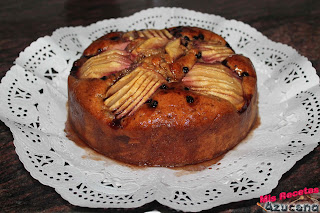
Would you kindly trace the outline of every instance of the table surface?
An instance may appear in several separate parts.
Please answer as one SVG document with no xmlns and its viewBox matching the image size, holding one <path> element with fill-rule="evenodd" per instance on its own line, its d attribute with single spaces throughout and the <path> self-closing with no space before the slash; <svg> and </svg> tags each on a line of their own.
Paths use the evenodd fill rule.
<svg viewBox="0 0 320 213">
<path fill-rule="evenodd" d="M 99 0 L 92 1 L 80 0 L 53 0 L 49 1 L 33 0 L 18 1 L 14 0 L 0 1 L 0 59 L 0 80 L 6 74 L 19 54 L 23 50 L 39 37 L 50 35 L 57 28 L 68 26 L 88 25 L 100 20 L 131 15 L 143 9 L 162 6 L 169 7 L 182 7 L 198 11 L 222 16 L 228 19 L 235 19 L 250 25 L 272 40 L 286 44 L 291 46 L 310 60 L 317 71 L 318 76 L 320 72 L 320 1 L 302 0 L 281 1 L 277 0 L 262 1 L 248 0 L 229 0 L 219 1 L 199 0 L 195 1 L 189 0 L 137 0 L 133 1 L 125 0 L 111 0 L 107 1 Z M 1 122 L 0 127 L 0 200 L 1 211 L 10 212 L 50 212 L 63 211 L 90 212 L 105 211 L 144 212 L 154 210 L 162 212 L 175 212 L 175 211 L 156 202 L 150 203 L 136 209 L 91 209 L 74 206 L 63 200 L 53 188 L 40 184 L 37 180 L 33 179 L 25 169 L 15 153 L 12 134 L 8 128 Z M 320 146 L 296 163 L 294 167 L 281 178 L 277 187 L 272 191 L 270 195 L 278 195 L 281 191 L 290 192 L 308 187 L 319 187 L 320 167 Z M 237 202 L 216 207 L 207 212 L 264 212 L 256 204 L 260 199 Z"/>
</svg>

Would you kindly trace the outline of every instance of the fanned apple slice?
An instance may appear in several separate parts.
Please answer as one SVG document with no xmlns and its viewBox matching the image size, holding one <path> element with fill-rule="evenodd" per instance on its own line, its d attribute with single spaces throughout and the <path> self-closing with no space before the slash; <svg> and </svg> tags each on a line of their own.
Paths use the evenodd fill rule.
<svg viewBox="0 0 320 213">
<path fill-rule="evenodd" d="M 131 41 L 135 39 L 135 31 L 129 31 L 125 33 L 124 33 L 122 37 L 123 39 Z"/>
<path fill-rule="evenodd" d="M 235 90 L 242 91 L 242 85 L 240 79 L 228 68 L 222 65 L 218 64 L 196 64 L 193 68 L 183 80 L 185 82 L 189 82 L 190 86 L 200 87 L 203 86 L 218 85 L 223 85 L 226 87 L 228 86 L 234 88 Z"/>
<path fill-rule="evenodd" d="M 144 31 L 137 31 L 138 37 L 142 38 L 145 37 L 146 37 L 144 33 L 142 32 Z"/>
<path fill-rule="evenodd" d="M 157 37 L 165 38 L 170 39 L 174 37 L 165 29 L 161 30 L 149 30 L 152 35 L 156 37 Z"/>
<path fill-rule="evenodd" d="M 103 52 L 102 53 L 96 56 L 89 58 L 82 67 L 85 69 L 86 69 L 93 65 L 98 64 L 102 62 L 105 62 L 106 60 L 110 60 L 121 57 L 121 56 L 126 57 L 124 56 L 129 56 L 129 53 L 125 51 L 121 50 L 111 50 Z"/>
<path fill-rule="evenodd" d="M 168 42 L 168 39 L 164 38 L 157 37 L 153 37 L 146 40 L 146 41 L 141 44 L 138 48 L 141 49 L 155 49 L 164 47 Z"/>
<path fill-rule="evenodd" d="M 204 88 L 209 89 L 216 89 L 214 88 L 229 90 L 239 95 L 243 95 L 241 85 L 239 86 L 231 82 L 230 83 L 228 82 L 200 76 L 197 76 L 190 79 L 185 79 L 184 82 L 191 81 L 191 83 L 189 83 L 189 86 L 196 90 L 198 89 L 200 90 Z"/>
<path fill-rule="evenodd" d="M 127 68 L 131 65 L 132 61 L 129 59 L 129 55 L 126 51 L 116 50 L 111 50 L 102 53 L 96 56 L 92 57 L 85 62 L 80 69 L 80 78 L 100 78 L 104 76 L 108 76 L 110 74 L 114 72 L 117 72 Z"/>
<path fill-rule="evenodd" d="M 209 50 L 203 50 L 202 53 L 202 60 L 207 63 L 212 63 L 217 61 L 221 62 L 222 61 L 234 53 L 230 48 L 223 46 L 216 46 Z"/>
<path fill-rule="evenodd" d="M 124 94 L 126 94 L 135 83 L 142 75 L 144 72 L 139 69 L 136 69 L 125 77 L 121 79 L 108 90 L 106 94 L 107 99 L 105 100 L 104 104 L 109 108 L 120 99 L 122 98 Z"/>
<path fill-rule="evenodd" d="M 107 58 L 103 58 L 96 60 L 97 61 L 92 64 L 90 61 L 87 65 L 86 62 L 82 68 L 81 66 L 81 71 L 83 71 L 83 73 L 81 73 L 85 76 L 89 76 L 87 75 L 94 72 L 103 72 L 107 71 L 112 72 L 113 70 L 116 71 L 123 69 L 125 69 L 121 67 L 125 67 L 125 68 L 129 67 L 132 62 L 131 61 L 131 60 L 123 56 L 115 55 L 114 55 Z M 110 62 L 111 64 L 111 65 L 109 64 Z"/>
<path fill-rule="evenodd" d="M 237 75 L 233 72 L 227 67 L 221 64 L 212 64 L 198 63 L 194 65 L 192 69 L 192 72 L 189 72 L 187 76 L 189 77 L 194 76 L 202 76 L 210 78 L 219 79 L 223 81 L 224 80 L 227 82 L 229 82 L 230 78 L 236 80 L 233 82 L 238 83 L 240 83 L 237 85 L 241 86 L 240 80 Z"/>
<path fill-rule="evenodd" d="M 134 84 L 129 86 L 131 87 L 123 94 L 121 91 L 121 90 L 118 92 L 121 97 L 121 98 L 116 101 L 116 102 L 109 107 L 110 111 L 114 111 L 118 109 L 127 102 L 129 101 L 130 103 L 130 98 L 134 95 L 146 79 L 147 78 L 146 74 L 142 74 L 134 83 Z"/>
<path fill-rule="evenodd" d="M 144 35 L 146 36 L 144 37 L 151 38 L 155 37 L 155 36 L 151 34 L 150 30 L 145 30 L 141 33 Z"/>
<path fill-rule="evenodd" d="M 205 42 L 196 42 L 195 45 L 202 52 L 202 56 L 201 60 L 207 63 L 211 63 L 219 61 L 220 62 L 224 60 L 226 58 L 234 53 L 232 49 L 218 42 L 212 41 L 209 41 Z"/>
<path fill-rule="evenodd" d="M 93 66 L 95 67 L 90 68 L 90 72 L 87 72 L 82 75 L 81 78 L 101 78 L 104 76 L 108 76 L 113 73 L 117 72 L 129 67 L 121 64 L 117 62 L 109 62 L 104 64 Z"/>
<path fill-rule="evenodd" d="M 126 65 L 131 64 L 131 61 L 127 58 L 123 56 L 115 54 L 116 55 L 105 57 L 100 57 L 86 62 L 81 68 L 85 71 L 89 70 L 95 66 L 102 65 L 100 64 L 105 64 L 111 62 L 116 62 L 120 64 Z"/>
<path fill-rule="evenodd" d="M 230 79 L 228 75 L 226 76 L 223 74 L 218 73 L 217 77 L 213 75 L 203 75 L 200 73 L 197 75 L 189 75 L 185 77 L 184 77 L 183 81 L 186 82 L 188 81 L 193 82 L 197 82 L 197 85 L 201 85 L 199 86 L 206 85 L 210 85 L 213 83 L 218 84 L 222 84 L 231 85 L 232 87 L 241 88 L 241 84 L 238 80 Z M 205 72 L 204 74 L 206 74 Z M 229 80 L 231 81 L 228 81 Z"/>
<path fill-rule="evenodd" d="M 133 109 L 137 109 L 144 103 L 146 102 L 141 99 L 145 98 L 149 99 L 150 97 L 159 86 L 155 86 L 157 80 L 152 77 L 154 76 L 149 76 L 149 77 L 141 86 L 141 90 L 140 88 L 138 93 L 137 91 L 134 96 L 132 98 L 133 101 L 127 101 L 125 106 L 123 105 L 124 106 L 120 108 L 114 113 L 119 114 L 115 117 L 118 119 L 123 117 L 127 115 L 128 113 L 133 114 Z M 155 90 L 150 92 L 151 88 L 155 88 Z"/>
<path fill-rule="evenodd" d="M 106 95 L 107 98 L 104 103 L 110 111 L 112 111 L 117 114 L 116 118 L 121 118 L 125 116 L 133 110 L 140 106 L 145 102 L 144 98 L 148 99 L 165 80 L 162 76 L 155 72 L 151 70 L 144 69 L 140 67 L 138 68 L 120 80 L 110 88 Z"/>
<path fill-rule="evenodd" d="M 209 69 L 206 68 L 202 69 L 200 67 L 200 69 L 196 66 L 197 68 L 194 69 L 198 69 L 200 70 L 194 71 L 192 72 L 187 76 L 203 76 L 205 77 L 218 79 L 228 81 L 226 80 L 230 80 L 230 77 L 232 77 L 229 73 L 225 72 L 223 72 L 224 70 L 217 69 L 214 67 L 213 67 Z M 202 65 L 201 65 L 201 67 L 206 67 Z M 210 66 L 209 64 L 208 67 Z"/>
<path fill-rule="evenodd" d="M 225 91 L 214 90 L 210 89 L 211 90 L 193 90 L 199 92 L 199 93 L 203 93 L 219 97 L 220 98 L 227 100 L 233 104 L 236 108 L 238 110 L 240 110 L 242 107 L 244 103 L 244 101 L 243 96 L 240 96 L 233 93 L 228 93 Z"/>
<path fill-rule="evenodd" d="M 118 114 L 124 111 L 125 110 L 127 110 L 129 105 L 137 99 L 143 92 L 147 86 L 152 80 L 153 76 L 151 76 L 152 73 L 150 72 L 148 72 L 144 74 L 145 76 L 145 80 L 139 86 L 139 87 L 134 94 L 127 99 L 125 103 L 120 106 L 115 112 L 115 114 Z"/>
<path fill-rule="evenodd" d="M 85 62 L 81 68 L 84 70 L 86 70 L 90 68 L 90 67 L 104 62 L 111 59 L 112 58 L 116 58 L 122 56 L 128 56 L 128 53 L 125 51 L 116 50 L 112 50 L 110 51 L 106 51 L 96 56 L 90 58 Z"/>
<path fill-rule="evenodd" d="M 147 30 L 139 31 L 137 31 L 139 37 L 143 37 L 150 38 L 156 37 L 170 39 L 174 37 L 169 33 L 169 31 L 165 29 L 160 30 L 148 29 Z"/>
<path fill-rule="evenodd" d="M 106 92 L 106 97 L 109 97 L 118 91 L 126 85 L 133 79 L 137 76 L 143 74 L 139 72 L 141 71 L 136 69 L 131 73 L 135 73 L 135 75 L 131 74 L 129 74 L 122 78 L 115 84 Z"/>
<path fill-rule="evenodd" d="M 133 49 L 131 53 L 132 53 L 133 57 L 135 57 L 141 54 L 148 56 L 156 54 L 158 54 L 158 53 L 163 51 L 162 49 L 169 41 L 168 39 L 159 37 L 153 37 L 144 41 L 138 46 L 134 49 Z"/>
<path fill-rule="evenodd" d="M 109 39 L 105 40 L 106 39 L 99 39 L 95 41 L 84 51 L 83 55 L 88 57 L 90 56 L 94 56 L 98 54 L 102 51 L 120 50 L 124 50 L 130 42 L 126 41 L 113 41 Z"/>
<path fill-rule="evenodd" d="M 146 89 L 147 91 L 147 92 L 139 102 L 139 103 L 135 105 L 131 112 L 130 111 L 129 116 L 133 114 L 137 109 L 149 99 L 152 95 L 160 86 L 160 84 L 161 86 L 164 82 L 163 78 L 162 80 L 158 79 L 154 79 L 149 86 L 151 87 L 150 90 Z"/>
<path fill-rule="evenodd" d="M 205 92 L 211 94 L 217 93 L 216 94 L 220 93 L 222 95 L 226 95 L 224 96 L 236 99 L 232 102 L 241 102 L 243 99 L 243 97 L 241 93 L 240 94 L 231 89 L 227 89 L 223 88 L 216 86 L 218 87 L 213 87 L 201 88 L 191 87 L 192 90 L 197 91 Z"/>
<path fill-rule="evenodd" d="M 200 63 L 194 65 L 193 69 L 189 71 L 189 72 L 182 80 L 183 83 L 190 88 L 190 90 L 203 94 L 216 96 L 229 101 L 235 106 L 237 110 L 240 110 L 244 103 L 243 92 L 241 81 L 231 70 L 224 66 L 219 64 L 198 64 Z"/>
</svg>

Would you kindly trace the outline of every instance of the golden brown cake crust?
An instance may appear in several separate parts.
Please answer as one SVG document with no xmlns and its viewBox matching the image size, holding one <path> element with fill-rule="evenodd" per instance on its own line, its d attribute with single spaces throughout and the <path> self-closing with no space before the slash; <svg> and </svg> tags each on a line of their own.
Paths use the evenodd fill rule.
<svg viewBox="0 0 320 213">
<path fill-rule="evenodd" d="M 186 74 L 175 75 L 180 81 L 167 82 L 164 89 L 159 88 L 152 94 L 151 99 L 157 101 L 156 107 L 147 102 L 143 104 L 131 115 L 116 119 L 116 115 L 109 111 L 105 104 L 106 92 L 120 79 L 132 70 L 114 73 L 106 78 L 81 78 L 78 71 L 87 59 L 85 57 L 75 62 L 75 67 L 68 79 L 68 87 L 69 121 L 73 129 L 85 143 L 97 151 L 109 157 L 129 164 L 155 166 L 179 166 L 198 163 L 215 158 L 237 145 L 248 134 L 257 116 L 257 92 L 255 71 L 249 59 L 243 56 L 232 54 L 221 61 L 223 65 L 237 74 L 242 86 L 244 99 L 240 108 L 226 99 L 214 95 L 202 94 L 187 87 L 181 80 Z M 197 28 L 180 27 L 167 30 L 173 35 L 179 38 L 186 35 L 193 37 L 199 36 L 199 30 L 205 38 L 210 35 L 222 45 L 226 45 L 225 41 L 218 35 Z M 93 56 L 98 54 L 107 45 L 109 40 L 104 40 L 105 37 L 111 38 L 123 36 L 123 33 L 113 33 L 112 36 L 108 35 L 95 42 L 85 50 L 84 56 Z M 187 99 L 192 96 L 192 101 Z M 123 44 L 117 40 L 119 45 Z"/>
</svg>

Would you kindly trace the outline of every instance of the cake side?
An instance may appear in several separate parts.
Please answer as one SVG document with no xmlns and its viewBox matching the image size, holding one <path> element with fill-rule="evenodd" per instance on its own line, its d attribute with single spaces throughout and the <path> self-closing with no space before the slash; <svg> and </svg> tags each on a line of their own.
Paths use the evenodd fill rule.
<svg viewBox="0 0 320 213">
<path fill-rule="evenodd" d="M 255 121 L 257 112 L 256 99 L 256 95 L 253 96 L 252 102 L 244 112 L 238 113 L 232 105 L 226 100 L 197 95 L 189 91 L 178 90 L 174 92 L 167 93 L 163 91 L 159 91 L 151 98 L 158 101 L 157 108 L 150 107 L 150 103 L 145 103 L 133 116 L 118 120 L 107 114 L 103 106 L 103 100 L 102 95 L 106 86 L 103 82 L 91 84 L 92 82 L 85 81 L 80 83 L 81 89 L 77 88 L 77 92 L 89 90 L 92 93 L 82 93 L 80 95 L 74 92 L 79 80 L 69 77 L 69 98 L 69 120 L 73 128 L 88 145 L 99 152 L 114 159 L 131 164 L 141 165 L 164 166 L 179 166 L 198 163 L 214 158 L 224 153 L 239 143 L 247 134 Z M 191 105 L 186 99 L 188 95 L 193 95 L 194 101 Z M 102 81 L 97 78 L 96 81 Z"/>
</svg>

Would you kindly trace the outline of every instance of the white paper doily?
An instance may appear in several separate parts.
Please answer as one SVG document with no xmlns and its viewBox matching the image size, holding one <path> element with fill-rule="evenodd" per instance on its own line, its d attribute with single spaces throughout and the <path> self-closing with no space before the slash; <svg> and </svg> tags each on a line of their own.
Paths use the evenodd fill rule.
<svg viewBox="0 0 320 213">
<path fill-rule="evenodd" d="M 254 198 L 270 193 L 284 173 L 290 169 L 296 162 L 315 148 L 319 138 L 320 114 L 320 96 L 319 79 L 310 62 L 290 47 L 271 41 L 251 27 L 241 22 L 225 19 L 221 17 L 178 8 L 154 8 L 139 12 L 129 17 L 106 20 L 87 26 L 59 28 L 50 36 L 40 38 L 24 50 L 16 60 L 14 65 L 2 80 L 0 87 L 0 93 L 2 98 L 0 116 L 13 133 L 16 151 L 25 167 L 35 179 L 54 188 L 65 199 L 75 205 L 89 207 L 116 208 L 128 208 L 137 207 L 155 200 L 164 205 L 184 211 L 199 211 L 227 203 Z M 199 172 L 188 172 L 163 168 L 153 168 L 135 169 L 104 159 L 95 159 L 85 150 L 77 146 L 66 138 L 64 130 L 67 116 L 66 106 L 67 96 L 67 78 L 73 62 L 79 57 L 84 49 L 94 40 L 108 32 L 148 28 L 164 28 L 179 25 L 188 25 L 209 29 L 223 36 L 237 53 L 241 53 L 251 58 L 258 74 L 259 105 L 260 125 L 247 140 L 225 155 L 221 161 Z"/>
</svg>

